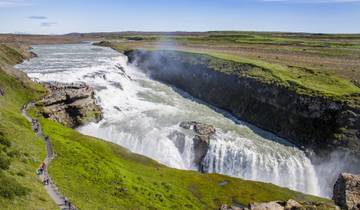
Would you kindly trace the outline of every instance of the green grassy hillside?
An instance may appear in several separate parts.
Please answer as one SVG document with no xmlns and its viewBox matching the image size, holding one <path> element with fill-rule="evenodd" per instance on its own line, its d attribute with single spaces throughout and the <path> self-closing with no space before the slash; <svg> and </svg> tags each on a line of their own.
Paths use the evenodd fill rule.
<svg viewBox="0 0 360 210">
<path fill-rule="evenodd" d="M 332 202 L 328 200 L 306 195 L 270 184 L 243 180 L 215 174 L 203 174 L 192 171 L 183 171 L 166 167 L 148 158 L 134 154 L 119 146 L 98 139 L 83 135 L 69 128 L 64 127 L 57 123 L 41 118 L 38 112 L 41 107 L 32 110 L 32 114 L 40 119 L 44 133 L 50 136 L 55 150 L 55 159 L 49 167 L 49 172 L 61 192 L 65 195 L 80 209 L 216 209 L 223 203 L 233 203 L 245 205 L 257 201 L 284 200 L 291 198 L 303 202 L 308 201 L 323 202 L 318 209 L 329 209 Z M 1 209 L 57 209 L 44 190 L 41 183 L 35 178 L 35 171 L 45 156 L 44 142 L 32 133 L 29 123 L 21 116 L 20 110 L 23 105 L 31 100 L 36 100 L 46 92 L 42 87 L 27 80 L 23 81 L 0 70 L 0 86 L 5 94 L 0 97 L 0 116 L 1 120 L 0 129 L 1 134 L 0 195 L 0 203 Z"/>
<path fill-rule="evenodd" d="M 48 196 L 41 182 L 35 178 L 35 171 L 45 157 L 45 146 L 42 140 L 36 137 L 32 131 L 29 124 L 22 116 L 20 111 L 22 106 L 29 101 L 39 98 L 44 93 L 44 89 L 28 80 L 24 81 L 24 77 L 18 78 L 14 76 L 10 76 L 7 72 L 11 71 L 16 75 L 22 75 L 17 71 L 6 69 L 6 73 L 0 65 L 0 87 L 4 93 L 0 98 L 0 209 L 57 209 L 57 207 Z M 12 65 L 21 61 L 24 55 L 20 53 L 8 46 L 0 45 L 0 63 L 4 65 Z M 2 53 L 6 50 L 7 53 Z"/>
</svg>

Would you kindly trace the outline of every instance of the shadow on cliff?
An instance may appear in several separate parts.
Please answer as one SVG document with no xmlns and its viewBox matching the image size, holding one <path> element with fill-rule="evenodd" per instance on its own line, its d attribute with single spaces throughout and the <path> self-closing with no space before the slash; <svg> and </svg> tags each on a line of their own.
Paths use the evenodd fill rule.
<svg viewBox="0 0 360 210">
<path fill-rule="evenodd" d="M 183 97 L 192 101 L 196 102 L 196 103 L 204 105 L 210 108 L 224 117 L 234 122 L 235 124 L 244 126 L 248 127 L 251 131 L 260 136 L 266 140 L 267 140 L 279 143 L 285 146 L 294 147 L 299 147 L 288 140 L 281 138 L 270 132 L 262 129 L 252 124 L 242 120 L 233 115 L 229 112 L 223 109 L 221 109 L 206 102 L 202 101 L 202 100 L 192 96 L 192 95 L 172 85 L 168 84 L 166 84 L 170 87 L 177 93 Z"/>
</svg>

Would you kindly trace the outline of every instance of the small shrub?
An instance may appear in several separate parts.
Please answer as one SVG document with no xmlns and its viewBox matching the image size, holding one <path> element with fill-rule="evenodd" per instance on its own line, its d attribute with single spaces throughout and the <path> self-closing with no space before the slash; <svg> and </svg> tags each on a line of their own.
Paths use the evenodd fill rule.
<svg viewBox="0 0 360 210">
<path fill-rule="evenodd" d="M 11 142 L 6 138 L 4 137 L 2 133 L 0 133 L 0 144 L 5 145 L 3 146 L 10 147 L 11 146 Z"/>
<path fill-rule="evenodd" d="M 20 152 L 16 150 L 14 150 L 9 152 L 8 151 L 7 155 L 12 158 L 17 157 L 21 156 L 20 155 Z"/>
<path fill-rule="evenodd" d="M 15 174 L 18 176 L 24 177 L 25 176 L 25 172 L 21 171 L 20 171 Z"/>
<path fill-rule="evenodd" d="M 2 197 L 8 199 L 14 199 L 15 196 L 23 196 L 29 193 L 30 190 L 29 189 L 24 187 L 18 183 L 15 179 L 7 177 L 2 173 L 0 173 L 0 197 Z"/>
<path fill-rule="evenodd" d="M 3 153 L 0 153 L 0 168 L 1 170 L 5 170 L 9 169 L 10 163 L 10 159 L 6 157 Z"/>
</svg>

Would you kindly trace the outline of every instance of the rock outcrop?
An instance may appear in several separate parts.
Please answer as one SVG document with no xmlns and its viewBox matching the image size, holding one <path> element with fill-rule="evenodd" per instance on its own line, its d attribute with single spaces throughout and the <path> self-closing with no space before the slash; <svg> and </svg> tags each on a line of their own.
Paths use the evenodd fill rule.
<svg viewBox="0 0 360 210">
<path fill-rule="evenodd" d="M 82 83 L 76 84 L 49 83 L 45 83 L 45 85 L 49 91 L 49 93 L 41 102 L 44 108 L 42 112 L 45 117 L 51 119 L 69 127 L 75 127 L 87 122 L 95 120 L 96 121 L 101 120 L 101 109 L 96 103 L 93 89 L 87 85 Z"/>
<path fill-rule="evenodd" d="M 170 84 L 189 93 L 193 96 L 205 101 L 210 104 L 230 112 L 236 116 L 266 130 L 273 132 L 279 136 L 290 140 L 297 145 L 313 149 L 318 152 L 323 151 L 328 152 L 340 147 L 355 151 L 360 151 L 360 109 L 338 100 L 316 95 L 308 95 L 297 92 L 291 88 L 274 83 L 266 82 L 253 77 L 243 76 L 242 72 L 246 72 L 251 68 L 261 68 L 247 64 L 224 60 L 204 55 L 183 52 L 165 51 L 149 51 L 133 50 L 125 53 L 128 57 L 130 62 L 137 65 L 154 79 Z"/>
<path fill-rule="evenodd" d="M 256 203 L 250 204 L 249 209 L 252 210 L 284 210 L 284 207 L 279 204 L 278 202 L 272 201 L 271 202 L 261 203 Z"/>
<path fill-rule="evenodd" d="M 261 202 L 251 203 L 249 206 L 245 207 L 241 207 L 232 205 L 228 205 L 224 204 L 218 209 L 220 210 L 303 210 L 310 209 L 314 210 L 319 209 L 334 209 L 334 206 L 326 205 L 328 204 L 318 203 L 306 203 L 301 204 L 298 202 L 294 200 L 291 199 L 285 202 L 279 201 Z"/>
<path fill-rule="evenodd" d="M 179 126 L 185 129 L 193 130 L 195 133 L 195 135 L 193 139 L 195 155 L 194 156 L 194 163 L 198 164 L 199 166 L 201 162 L 205 156 L 208 150 L 210 142 L 210 138 L 216 131 L 215 127 L 211 125 L 201 123 L 194 121 L 190 121 L 188 122 L 181 122 Z"/>
<path fill-rule="evenodd" d="M 349 210 L 360 210 L 360 175 L 354 175 L 346 173 L 341 173 L 334 186 L 333 199 L 336 205 L 340 206 L 342 209 Z"/>
</svg>

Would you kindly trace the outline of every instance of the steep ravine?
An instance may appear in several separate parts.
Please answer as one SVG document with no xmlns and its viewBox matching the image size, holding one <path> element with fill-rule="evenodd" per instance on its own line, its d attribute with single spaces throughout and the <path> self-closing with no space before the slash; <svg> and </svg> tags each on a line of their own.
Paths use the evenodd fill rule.
<svg viewBox="0 0 360 210">
<path fill-rule="evenodd" d="M 248 64 L 235 63 L 231 61 L 221 60 L 221 67 L 212 65 L 215 58 L 204 55 L 196 55 L 197 62 L 193 59 L 194 54 L 184 52 L 166 51 L 147 51 L 133 50 L 126 52 L 130 63 L 134 63 L 146 72 L 153 78 L 177 87 L 206 102 L 230 112 L 236 116 L 266 130 L 270 131 L 293 142 L 299 146 L 312 149 L 317 152 L 330 151 L 340 148 L 355 151 L 360 151 L 360 110 L 352 107 L 341 101 L 331 100 L 325 97 L 300 94 L 288 88 L 272 83 L 266 83 L 254 78 L 244 76 L 240 73 L 256 67 Z M 226 70 L 231 67 L 231 71 Z"/>
</svg>

